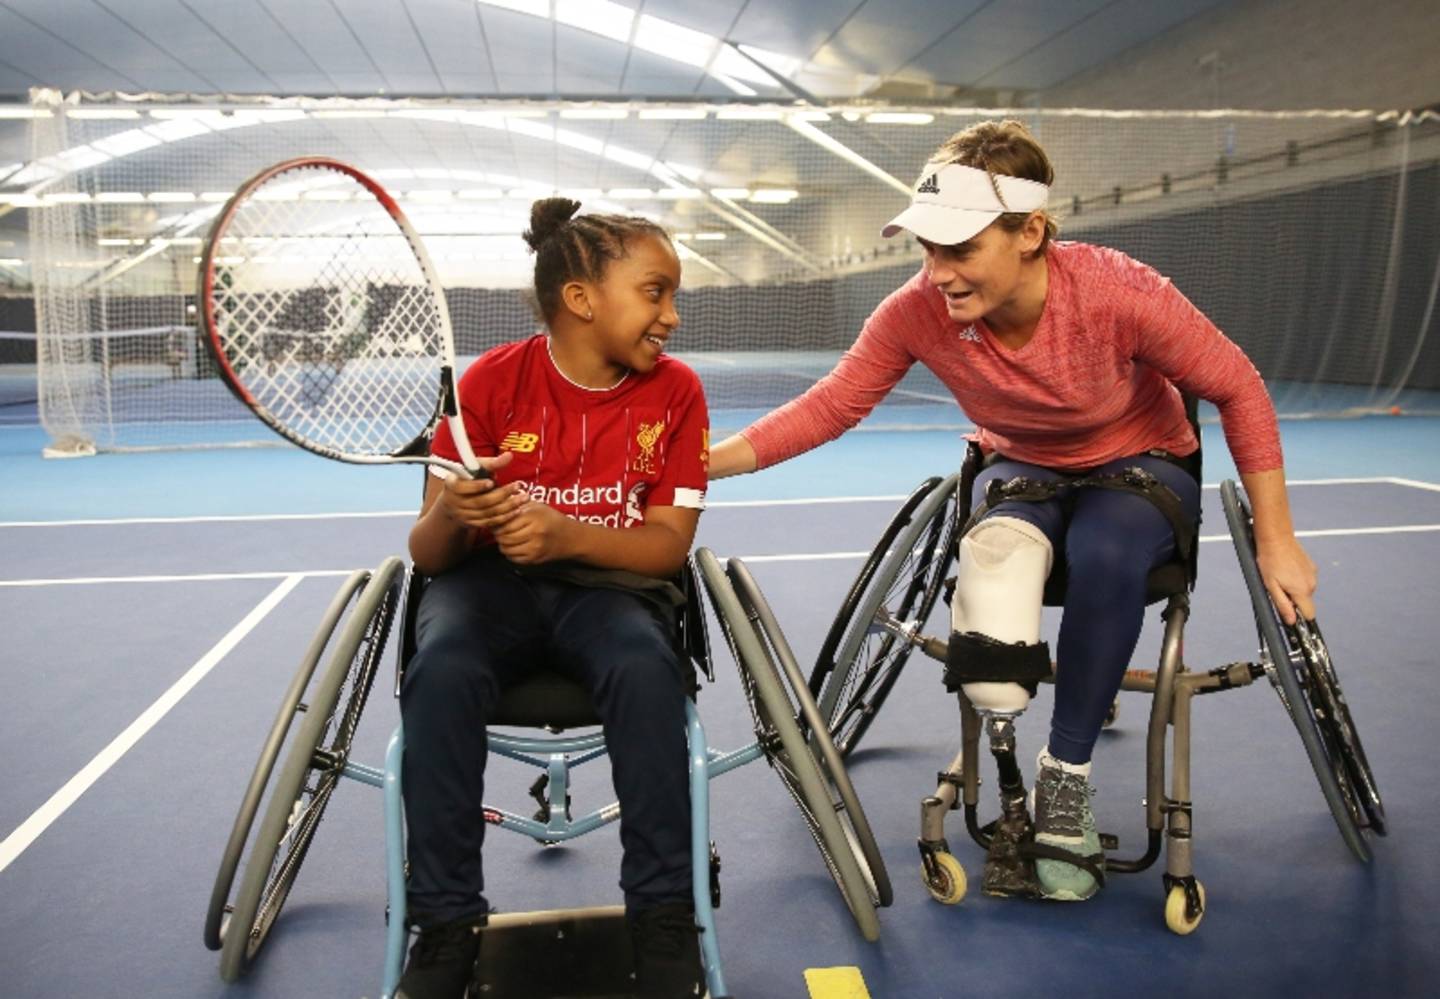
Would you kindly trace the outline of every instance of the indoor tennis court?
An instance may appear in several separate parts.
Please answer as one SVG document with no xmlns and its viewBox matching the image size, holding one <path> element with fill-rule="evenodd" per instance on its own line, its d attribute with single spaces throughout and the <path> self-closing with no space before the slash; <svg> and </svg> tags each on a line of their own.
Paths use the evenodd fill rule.
<svg viewBox="0 0 1440 999">
<path fill-rule="evenodd" d="M 670 234 L 683 274 L 668 354 L 700 376 L 715 444 L 809 389 L 842 361 L 871 312 L 929 259 L 914 238 L 881 240 L 880 227 L 907 203 L 916 170 L 949 135 L 990 118 L 1021 119 L 1056 166 L 1047 209 L 1065 238 L 1115 249 L 1155 267 L 1242 348 L 1277 410 L 1294 533 L 1319 569 L 1316 611 L 1339 702 L 1304 653 L 1267 646 L 1221 488 L 1240 477 L 1215 405 L 1200 401 L 1201 512 L 1180 667 L 1225 678 L 1167 723 L 1161 769 L 1188 774 L 1188 799 L 1166 789 L 1164 845 L 1134 874 L 1115 863 L 1098 895 L 1079 905 L 982 892 L 986 853 L 959 807 L 944 816 L 947 848 L 970 882 L 948 905 L 923 861 L 921 807 L 961 748 L 963 707 L 918 641 L 947 639 L 959 522 L 943 507 L 925 549 L 926 608 L 903 621 L 916 649 L 853 606 L 859 574 L 913 555 L 889 529 L 953 483 L 976 427 L 942 377 L 917 362 L 845 436 L 769 469 L 710 482 L 693 549 L 721 569 L 698 580 L 711 668 L 695 700 L 710 758 L 708 838 L 719 858 L 695 896 L 713 906 L 706 984 L 741 999 L 927 999 L 975 994 L 1429 995 L 1440 972 L 1440 866 L 1428 735 L 1440 700 L 1434 566 L 1440 555 L 1440 118 L 1440 78 L 1424 52 L 1440 21 L 1420 0 L 1382 0 L 1364 12 L 1321 0 L 1299 29 L 1283 0 L 1064 3 L 674 2 L 410 0 L 400 4 L 36 3 L 0 2 L 0 676 L 0 976 L 6 996 L 390 996 L 385 789 L 406 609 L 383 603 L 360 640 L 365 587 L 405 577 L 424 468 L 331 461 L 282 439 L 249 409 L 235 383 L 299 372 L 322 410 L 358 372 L 395 409 L 411 308 L 380 269 L 347 294 L 333 291 L 337 235 L 382 269 L 396 247 L 343 220 L 362 200 L 316 179 L 271 189 L 264 199 L 304 219 L 295 229 L 216 236 L 232 193 L 256 173 L 295 156 L 328 157 L 366 172 L 402 210 L 454 335 L 455 370 L 537 328 L 522 230 L 531 201 L 553 195 L 655 222 Z M 619 810 L 606 759 L 567 769 L 562 809 L 524 765 L 490 754 L 486 815 L 485 892 L 497 917 L 622 905 L 617 825 L 548 841 L 513 828 Z M 897 663 L 857 746 L 827 757 L 793 682 L 787 687 L 775 651 L 781 629 L 803 680 L 823 675 L 837 629 L 855 629 Z M 1149 692 L 1123 690 L 1094 750 L 1094 817 L 1111 861 L 1147 851 Z M 559 938 L 484 994 L 538 998 L 625 995 L 589 987 L 626 957 Z M 362 658 L 372 672 L 333 752 L 301 745 L 310 709 L 286 704 L 298 668 L 354 682 Z M 269 783 L 237 856 L 231 836 L 258 758 L 305 774 L 294 806 Z M 284 834 L 318 821 L 288 874 L 254 858 L 272 809 Z M 1045 682 L 1014 729 L 1027 781 L 1055 698 Z M 1167 655 L 1162 603 L 1149 605 L 1131 669 L 1150 670 Z M 228 921 L 250 882 L 270 887 L 285 883 L 261 930 Z M 1203 886 L 1203 908 L 1176 930 L 1174 850 Z M 281 290 L 264 321 L 229 310 L 248 273 Z M 220 314 L 263 327 L 243 364 L 217 346 Z M 996 765 L 983 738 L 978 750 L 980 822 L 998 815 Z M 343 341 L 384 340 L 379 354 L 310 349 L 316 314 Z M 791 764 L 814 753 L 824 804 L 796 793 Z M 1350 39 L 1346 80 L 1313 58 L 1337 38 Z M 1054 645 L 1060 609 L 1045 608 L 1041 631 Z M 739 582 L 752 576 L 771 625 Z M 437 419 L 430 383 L 416 411 Z M 1332 756 L 1316 763 L 1308 724 Z"/>
</svg>

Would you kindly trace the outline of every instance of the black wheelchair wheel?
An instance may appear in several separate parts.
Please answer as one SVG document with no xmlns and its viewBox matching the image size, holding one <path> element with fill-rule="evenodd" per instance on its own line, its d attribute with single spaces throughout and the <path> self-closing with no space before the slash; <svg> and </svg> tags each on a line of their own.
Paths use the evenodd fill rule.
<svg viewBox="0 0 1440 999">
<path fill-rule="evenodd" d="M 809 681 L 831 736 L 842 758 L 854 751 L 893 688 L 912 651 L 912 644 L 895 635 L 894 628 L 919 628 L 927 620 L 939 597 L 946 571 L 954 560 L 957 529 L 959 476 L 927 479 L 902 505 L 871 552 L 841 606 L 820 651 Z"/>
<path fill-rule="evenodd" d="M 279 710 L 264 742 L 232 827 L 214 883 L 207 910 L 203 934 L 205 947 L 218 951 L 222 945 L 222 933 L 230 910 L 230 893 L 255 817 L 292 724 L 309 709 L 304 697 L 315 669 L 335 629 L 355 595 L 362 590 L 369 577 L 367 572 L 358 569 L 348 577 L 329 605 L 282 699 Z"/>
<path fill-rule="evenodd" d="M 1379 835 L 1387 835 L 1385 813 L 1373 772 L 1366 756 L 1326 644 L 1316 621 L 1299 619 L 1292 631 L 1292 643 L 1299 651 L 1306 668 L 1307 681 L 1318 705 L 1317 718 L 1322 732 L 1333 746 L 1350 779 L 1350 788 L 1364 813 L 1363 819 L 1356 813 L 1357 823 Z"/>
<path fill-rule="evenodd" d="M 1383 807 L 1371 772 L 1317 622 L 1300 619 L 1295 626 L 1285 626 L 1265 589 L 1257 563 L 1250 507 L 1234 482 L 1227 479 L 1221 486 L 1221 496 L 1230 533 L 1251 600 L 1261 644 L 1262 664 L 1298 731 L 1320 788 L 1344 841 L 1358 859 L 1368 863 L 1373 855 L 1363 833 L 1365 828 L 1382 835 L 1385 831 Z"/>
<path fill-rule="evenodd" d="M 338 636 L 327 669 L 314 689 L 303 721 L 283 765 L 253 843 L 248 862 L 231 913 L 220 929 L 221 949 L 220 976 L 229 983 L 241 976 L 259 953 L 291 891 L 324 812 L 345 768 L 353 739 L 389 635 L 404 577 L 404 564 L 391 557 L 368 578 Z"/>
<path fill-rule="evenodd" d="M 695 552 L 694 561 L 738 669 L 760 747 L 798 806 L 826 865 L 865 940 L 874 941 L 880 936 L 876 907 L 880 889 L 873 867 L 868 876 L 861 867 L 868 864 L 852 833 L 848 835 L 821 769 L 797 721 L 798 713 L 764 645 L 727 576 L 710 550 L 702 547 Z M 879 870 L 886 892 L 890 889 L 881 864 Z M 806 691 L 802 684 L 795 693 Z"/>
</svg>

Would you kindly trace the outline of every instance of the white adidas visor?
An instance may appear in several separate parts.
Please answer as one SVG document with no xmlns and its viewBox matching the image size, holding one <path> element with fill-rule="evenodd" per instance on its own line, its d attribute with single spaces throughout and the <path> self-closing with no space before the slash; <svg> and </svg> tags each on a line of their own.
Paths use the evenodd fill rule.
<svg viewBox="0 0 1440 999">
<path fill-rule="evenodd" d="M 973 237 L 1002 214 L 1012 212 L 1028 213 L 1045 207 L 1048 200 L 1049 186 L 1034 181 L 1001 174 L 992 175 L 983 170 L 954 163 L 942 165 L 931 163 L 926 166 L 915 186 L 911 205 L 882 228 L 881 233 L 886 239 L 906 230 L 930 243 L 945 246 L 959 244 Z"/>
</svg>

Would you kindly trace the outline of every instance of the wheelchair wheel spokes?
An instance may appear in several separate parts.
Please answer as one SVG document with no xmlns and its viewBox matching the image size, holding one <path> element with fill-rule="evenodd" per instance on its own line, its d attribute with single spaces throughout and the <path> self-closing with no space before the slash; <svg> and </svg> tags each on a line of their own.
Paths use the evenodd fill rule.
<svg viewBox="0 0 1440 999">
<path fill-rule="evenodd" d="M 782 696 L 785 716 L 795 720 L 797 732 L 809 732 L 809 756 L 820 772 L 831 810 L 840 818 L 840 828 L 867 882 L 873 905 L 888 906 L 893 902 L 893 893 L 880 851 L 840 754 L 830 737 L 818 708 L 805 683 L 797 661 L 779 624 L 748 568 L 739 559 L 730 559 L 727 572 L 749 621 L 754 625 L 769 667 Z M 817 842 L 824 853 L 827 844 Z"/>
<path fill-rule="evenodd" d="M 1383 814 L 1379 828 L 1371 822 L 1352 777 L 1354 756 L 1348 754 L 1335 718 L 1338 712 L 1326 702 L 1326 691 L 1339 692 L 1338 683 L 1330 684 L 1311 662 L 1296 630 L 1284 626 L 1266 590 L 1257 564 L 1250 508 L 1233 481 L 1227 480 L 1221 484 L 1222 505 L 1251 602 L 1261 642 L 1261 658 L 1298 732 L 1322 792 L 1343 839 L 1357 858 L 1368 863 L 1372 855 L 1362 831 L 1366 827 L 1383 830 Z M 1354 747 L 1359 745 L 1347 708 L 1344 713 Z"/>
<path fill-rule="evenodd" d="M 231 889 L 256 816 L 278 759 L 291 729 L 308 709 L 305 699 L 315 668 L 340 621 L 369 578 L 365 571 L 356 571 L 349 576 L 329 605 L 282 700 L 281 705 L 265 741 L 233 824 L 213 887 L 208 907 L 204 932 L 204 943 L 210 950 L 219 950 L 229 918 Z"/>
<path fill-rule="evenodd" d="M 316 776 L 315 783 L 306 786 L 292 806 L 290 822 L 279 843 L 267 877 L 246 944 L 247 960 L 254 959 L 285 903 L 307 853 L 321 818 L 339 779 L 338 771 L 329 771 Z"/>
<path fill-rule="evenodd" d="M 835 754 L 836 769 L 828 772 L 833 781 L 837 770 L 843 782 L 830 783 L 796 718 L 808 713 L 823 736 L 818 714 L 796 667 L 795 695 L 804 697 L 799 712 L 773 659 L 756 626 L 760 608 L 743 606 L 731 582 L 710 550 L 702 548 L 695 553 L 695 562 L 740 674 L 742 687 L 752 714 L 758 744 L 797 804 L 830 872 L 865 939 L 878 940 L 879 926 L 875 905 L 888 902 L 891 890 L 877 848 L 872 862 L 866 852 L 851 845 L 863 841 L 843 828 L 847 822 L 873 845 L 873 837 Z"/>
<path fill-rule="evenodd" d="M 945 574 L 953 559 L 957 520 L 958 476 L 916 491 L 879 541 L 839 614 L 818 659 L 815 674 L 825 674 L 818 704 L 842 758 L 854 750 L 890 693 L 914 647 L 885 625 L 913 629 L 923 626 L 938 601 Z"/>
<path fill-rule="evenodd" d="M 825 712 L 827 699 L 826 692 L 834 689 L 829 682 L 837 665 L 835 657 L 850 628 L 855 611 L 866 595 L 871 583 L 895 540 L 910 522 L 917 508 L 941 481 L 938 476 L 923 481 L 904 502 L 892 519 L 863 564 L 841 605 L 821 646 L 817 661 L 809 679 L 811 693 Z"/>
<path fill-rule="evenodd" d="M 326 808 L 342 775 L 393 621 L 405 567 L 396 559 L 390 559 L 368 578 L 336 640 L 328 668 L 316 686 L 298 732 L 286 758 L 253 844 L 240 887 L 221 936 L 221 978 L 232 982 L 243 973 L 262 948 L 291 891 Z"/>
<path fill-rule="evenodd" d="M 1370 829 L 1380 836 L 1387 833 L 1384 810 L 1377 784 L 1362 745 L 1326 644 L 1316 623 L 1300 620 L 1295 627 L 1295 640 L 1306 668 L 1313 700 L 1323 707 L 1322 731 L 1327 731 L 1349 779 L 1349 788 L 1358 806 L 1354 811 L 1357 823 Z"/>
</svg>

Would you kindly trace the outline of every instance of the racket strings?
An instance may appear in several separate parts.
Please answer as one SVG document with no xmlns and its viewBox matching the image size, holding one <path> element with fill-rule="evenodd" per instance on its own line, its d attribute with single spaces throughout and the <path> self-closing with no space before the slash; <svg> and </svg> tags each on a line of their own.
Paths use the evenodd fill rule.
<svg viewBox="0 0 1440 999">
<path fill-rule="evenodd" d="M 325 201 L 278 197 L 264 187 L 284 188 L 274 179 L 239 205 L 217 250 L 212 300 L 221 347 L 237 378 L 258 404 L 294 433 L 323 448 L 354 454 L 391 455 L 425 432 L 433 419 L 440 370 L 445 354 L 438 304 L 412 249 L 394 221 L 361 185 L 345 175 L 336 174 Z"/>
</svg>

